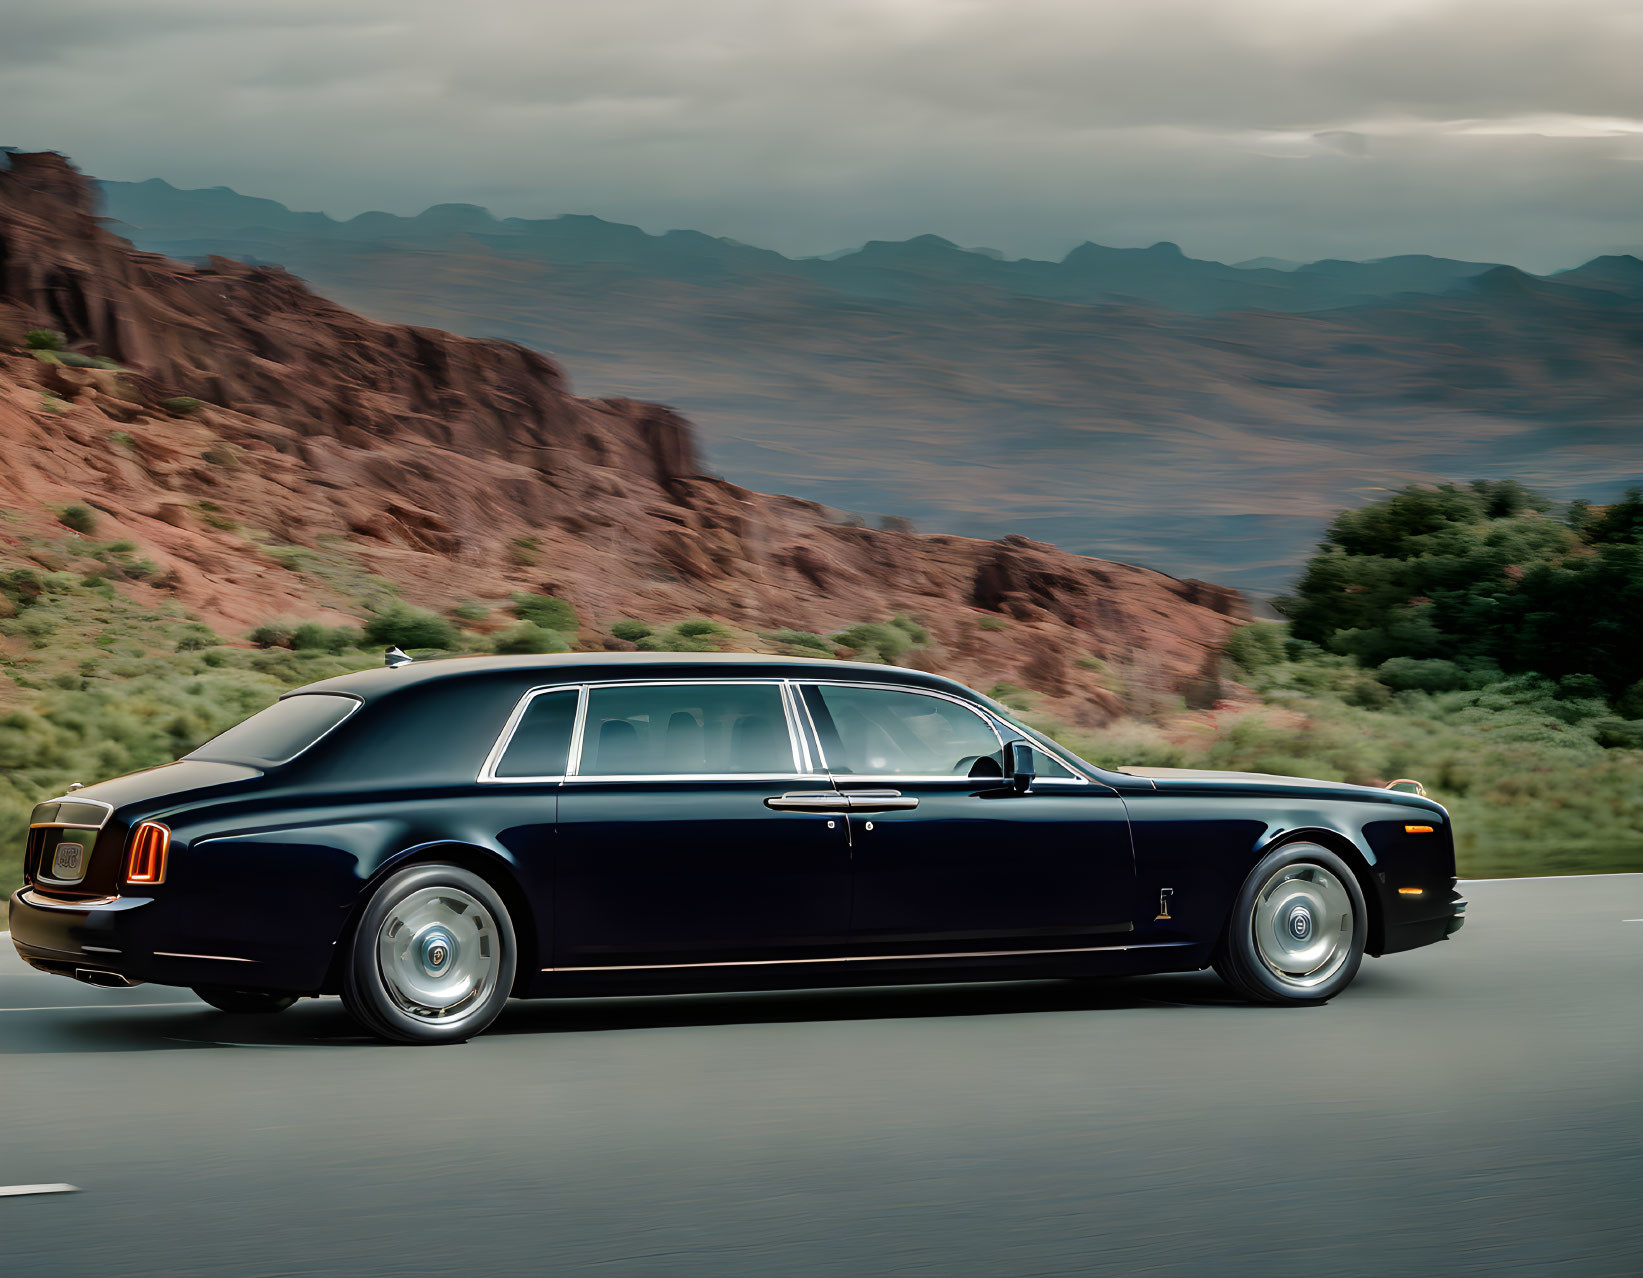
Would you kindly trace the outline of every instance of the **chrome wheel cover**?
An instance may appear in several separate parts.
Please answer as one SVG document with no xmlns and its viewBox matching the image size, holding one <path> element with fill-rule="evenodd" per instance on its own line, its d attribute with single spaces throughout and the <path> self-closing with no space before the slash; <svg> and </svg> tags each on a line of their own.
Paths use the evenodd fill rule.
<svg viewBox="0 0 1643 1278">
<path fill-rule="evenodd" d="M 1352 953 L 1356 924 L 1351 896 L 1337 876 L 1319 864 L 1303 862 L 1283 867 L 1271 876 L 1256 896 L 1251 914 L 1251 927 L 1256 951 L 1265 967 L 1281 982 L 1299 990 L 1313 989 L 1325 983 L 1341 969 Z"/>
<path fill-rule="evenodd" d="M 378 967 L 386 993 L 403 1012 L 425 1022 L 450 1026 L 467 1018 L 487 1003 L 495 991 L 501 959 L 501 942 L 496 920 L 485 906 L 468 892 L 451 886 L 419 888 L 392 906 L 377 935 Z"/>
</svg>

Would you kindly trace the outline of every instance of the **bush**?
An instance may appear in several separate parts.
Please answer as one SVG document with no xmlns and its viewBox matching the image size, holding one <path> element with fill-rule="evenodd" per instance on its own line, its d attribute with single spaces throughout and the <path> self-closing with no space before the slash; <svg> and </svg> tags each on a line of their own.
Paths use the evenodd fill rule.
<svg viewBox="0 0 1643 1278">
<path fill-rule="evenodd" d="M 521 537 L 513 540 L 509 547 L 510 561 L 519 566 L 528 567 L 536 566 L 540 561 L 540 541 L 534 537 Z"/>
<path fill-rule="evenodd" d="M 177 416 L 188 416 L 196 412 L 203 406 L 202 401 L 188 396 L 176 396 L 160 400 L 157 406 L 169 414 Z M 207 460 L 211 460 L 208 455 Z"/>
<path fill-rule="evenodd" d="M 1285 628 L 1279 624 L 1263 622 L 1251 622 L 1239 627 L 1228 636 L 1223 648 L 1225 655 L 1244 671 L 1254 673 L 1284 660 Z"/>
<path fill-rule="evenodd" d="M 896 664 L 914 643 L 905 630 L 892 624 L 872 622 L 859 624 L 837 633 L 834 637 L 836 643 L 854 652 L 858 658 L 888 664 Z"/>
<path fill-rule="evenodd" d="M 1469 686 L 1470 681 L 1466 672 L 1456 663 L 1440 659 L 1420 659 L 1401 657 L 1387 660 L 1377 668 L 1376 677 L 1385 686 L 1394 690 L 1415 690 L 1431 692 L 1451 691 Z"/>
<path fill-rule="evenodd" d="M 292 630 L 287 625 L 276 623 L 266 623 L 254 629 L 248 636 L 249 641 L 256 647 L 262 649 L 282 648 L 288 649 L 293 647 L 294 639 Z"/>
<path fill-rule="evenodd" d="M 568 651 L 569 645 L 563 635 L 532 622 L 525 621 L 496 636 L 493 642 L 493 649 L 496 653 L 506 655 L 520 655 L 558 653 Z"/>
<path fill-rule="evenodd" d="M 829 656 L 833 654 L 834 645 L 830 640 L 818 634 L 790 629 L 783 629 L 764 633 L 765 638 L 788 649 L 797 649 L 802 654 Z"/>
<path fill-rule="evenodd" d="M 458 647 L 459 639 L 456 629 L 448 620 L 435 614 L 396 604 L 368 620 L 363 630 L 364 641 L 371 646 L 397 646 L 403 649 L 434 649 L 449 650 Z"/>
<path fill-rule="evenodd" d="M 330 627 L 317 623 L 309 622 L 298 626 L 292 633 L 290 646 L 295 650 L 340 654 L 361 645 L 361 637 L 359 632 L 344 626 Z"/>
<path fill-rule="evenodd" d="M 903 631 L 908 637 L 913 646 L 922 646 L 928 643 L 930 637 L 929 632 L 925 627 L 912 618 L 904 614 L 897 614 L 892 620 L 890 624 Z"/>
<path fill-rule="evenodd" d="M 629 642 L 636 642 L 654 634 L 654 629 L 646 623 L 637 620 L 625 619 L 613 623 L 610 628 L 610 632 L 616 639 Z"/>
<path fill-rule="evenodd" d="M 64 366 L 80 368 L 88 368 L 119 371 L 121 365 L 106 357 L 85 355 L 74 352 L 63 352 L 56 355 L 56 362 Z"/>
<path fill-rule="evenodd" d="M 979 619 L 977 623 L 979 629 L 986 631 L 1000 631 L 1006 629 L 1009 623 L 1005 618 L 993 616 L 987 616 Z"/>
<path fill-rule="evenodd" d="M 462 603 L 451 610 L 452 616 L 460 621 L 469 622 L 476 622 L 481 621 L 488 617 L 490 610 L 485 606 L 473 603 Z"/>
<path fill-rule="evenodd" d="M 32 329 L 25 334 L 25 345 L 28 349 L 57 352 L 67 350 L 67 338 L 62 332 L 45 329 Z"/>
<path fill-rule="evenodd" d="M 512 597 L 511 613 L 522 621 L 533 623 L 543 629 L 571 635 L 576 634 L 580 628 L 580 622 L 574 607 L 565 601 L 550 595 L 515 593 Z"/>
<path fill-rule="evenodd" d="M 705 619 L 696 619 L 678 623 L 663 632 L 646 635 L 636 641 L 638 648 L 643 651 L 711 652 L 720 650 L 718 639 L 728 633 L 718 623 Z"/>
<path fill-rule="evenodd" d="M 97 517 L 90 507 L 83 504 L 72 504 L 58 511 L 59 522 L 78 533 L 89 536 L 95 532 L 97 525 Z"/>
</svg>

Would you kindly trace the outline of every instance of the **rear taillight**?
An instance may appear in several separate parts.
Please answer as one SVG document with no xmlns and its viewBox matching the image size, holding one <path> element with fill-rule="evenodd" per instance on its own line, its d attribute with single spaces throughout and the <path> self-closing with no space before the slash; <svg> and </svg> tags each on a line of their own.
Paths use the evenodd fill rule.
<svg viewBox="0 0 1643 1278">
<path fill-rule="evenodd" d="M 154 822 L 142 822 L 133 830 L 130 840 L 125 877 L 127 884 L 152 885 L 162 883 L 165 877 L 170 835 L 169 828 Z"/>
</svg>

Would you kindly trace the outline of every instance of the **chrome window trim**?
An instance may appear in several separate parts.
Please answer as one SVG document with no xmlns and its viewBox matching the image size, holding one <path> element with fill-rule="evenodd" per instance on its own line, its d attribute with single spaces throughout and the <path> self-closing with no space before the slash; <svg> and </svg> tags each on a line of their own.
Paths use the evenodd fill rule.
<svg viewBox="0 0 1643 1278">
<path fill-rule="evenodd" d="M 522 694 L 506 721 L 502 730 L 482 764 L 476 779 L 479 783 L 508 784 L 544 783 L 564 780 L 564 775 L 519 777 L 499 777 L 496 772 L 528 708 L 537 697 L 556 692 L 574 692 L 579 695 L 574 715 L 568 767 L 575 757 L 574 751 L 579 743 L 579 731 L 585 704 L 586 688 L 579 684 L 558 684 L 533 687 Z"/>
<path fill-rule="evenodd" d="M 930 697 L 950 702 L 974 714 L 993 734 L 1002 752 L 1004 741 L 994 717 L 982 707 L 945 691 L 901 684 L 850 680 L 803 679 L 794 681 L 799 686 L 866 688 Z M 896 773 L 861 774 L 833 770 L 825 761 L 825 750 L 816 732 L 817 749 L 823 752 L 823 765 L 829 776 L 852 781 L 913 782 L 926 783 L 938 781 L 969 784 L 978 778 L 960 777 L 951 774 L 918 774 Z M 814 720 L 811 716 L 811 727 L 814 732 Z"/>
<path fill-rule="evenodd" d="M 802 737 L 786 686 L 793 681 L 781 677 L 688 679 L 675 678 L 594 680 L 538 686 L 527 690 L 515 706 L 476 777 L 477 783 L 503 785 L 564 783 L 569 784 L 648 783 L 652 782 L 811 781 L 825 775 L 815 770 L 800 771 L 810 766 L 807 746 L 801 755 Z M 720 686 L 767 686 L 777 689 L 788 737 L 792 770 L 752 773 L 582 774 L 580 770 L 592 690 L 613 687 L 694 687 L 706 684 Z M 505 778 L 495 773 L 529 705 L 537 696 L 573 690 L 579 693 L 565 774 Z"/>
<path fill-rule="evenodd" d="M 799 698 L 794 682 L 789 679 L 781 681 L 781 691 L 790 739 L 797 747 L 799 757 L 797 761 L 798 768 L 807 775 L 815 773 L 816 769 L 811 758 L 810 741 L 800 722 L 798 712 Z"/>
</svg>

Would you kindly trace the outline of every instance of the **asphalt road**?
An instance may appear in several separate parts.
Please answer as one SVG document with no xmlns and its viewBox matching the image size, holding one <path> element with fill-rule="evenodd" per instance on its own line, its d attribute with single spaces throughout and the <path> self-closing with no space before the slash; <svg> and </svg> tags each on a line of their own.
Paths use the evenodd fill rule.
<svg viewBox="0 0 1643 1278">
<path fill-rule="evenodd" d="M 1051 983 L 512 1005 L 492 1032 L 462 1047 L 385 1048 L 357 1037 L 335 1000 L 308 1001 L 277 1017 L 230 1017 L 162 987 L 105 993 L 27 971 L 6 944 L 0 960 L 0 1186 L 67 1182 L 80 1193 L 0 1197 L 0 1275 L 380 1274 L 785 1275 L 1436 1274 L 1640 1275 L 1643 1259 L 1643 875 L 1469 884 L 1470 922 L 1451 943 L 1366 964 L 1353 989 L 1323 1009 L 1264 1009 L 1233 1004 L 1212 975 L 1147 978 L 1100 986 Z"/>
</svg>

